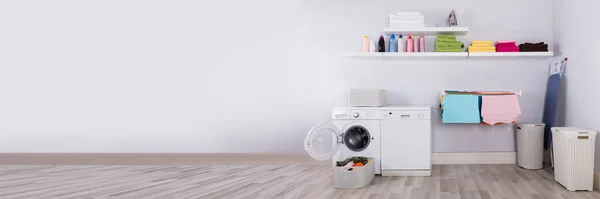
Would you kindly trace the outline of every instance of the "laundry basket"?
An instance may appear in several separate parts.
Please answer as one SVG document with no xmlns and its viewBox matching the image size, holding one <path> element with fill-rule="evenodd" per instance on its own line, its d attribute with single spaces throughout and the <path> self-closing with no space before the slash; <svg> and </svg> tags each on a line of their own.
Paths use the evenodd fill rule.
<svg viewBox="0 0 600 199">
<path fill-rule="evenodd" d="M 597 132 L 590 130 L 578 128 L 564 127 L 555 127 L 550 130 L 552 130 L 555 177 L 555 181 L 563 185 L 567 190 L 572 191 L 584 190 L 593 191 L 594 162 L 595 144 L 595 139 Z"/>
<path fill-rule="evenodd" d="M 343 189 L 352 189 L 363 188 L 370 184 L 373 180 L 375 175 L 374 172 L 374 163 L 372 159 L 369 159 L 368 163 L 361 167 L 352 167 L 352 170 L 350 172 L 342 167 L 338 167 L 334 166 L 333 168 L 334 172 L 333 174 L 334 178 L 334 188 Z"/>
</svg>

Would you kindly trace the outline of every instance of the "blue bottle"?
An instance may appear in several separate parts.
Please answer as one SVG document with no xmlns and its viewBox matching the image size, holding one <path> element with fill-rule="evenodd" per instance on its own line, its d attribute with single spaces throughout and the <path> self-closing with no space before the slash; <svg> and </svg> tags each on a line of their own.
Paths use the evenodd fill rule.
<svg viewBox="0 0 600 199">
<path fill-rule="evenodd" d="M 392 34 L 390 39 L 389 52 L 398 52 L 397 42 L 394 34 Z"/>
</svg>

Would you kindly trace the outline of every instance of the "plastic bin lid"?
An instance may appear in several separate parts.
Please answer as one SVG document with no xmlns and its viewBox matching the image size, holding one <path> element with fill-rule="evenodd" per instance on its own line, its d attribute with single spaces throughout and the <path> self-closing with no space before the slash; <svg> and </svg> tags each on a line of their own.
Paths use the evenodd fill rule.
<svg viewBox="0 0 600 199">
<path fill-rule="evenodd" d="M 530 124 L 523 124 L 519 123 L 515 125 L 518 125 L 516 126 L 526 127 L 530 127 L 541 126 L 545 126 L 545 125 L 544 123 Z"/>
<path fill-rule="evenodd" d="M 583 132 L 592 134 L 596 134 L 597 132 L 593 130 L 581 128 L 575 127 L 553 127 L 551 130 L 554 132 L 566 133 L 571 134 L 578 134 L 581 132 Z"/>
</svg>

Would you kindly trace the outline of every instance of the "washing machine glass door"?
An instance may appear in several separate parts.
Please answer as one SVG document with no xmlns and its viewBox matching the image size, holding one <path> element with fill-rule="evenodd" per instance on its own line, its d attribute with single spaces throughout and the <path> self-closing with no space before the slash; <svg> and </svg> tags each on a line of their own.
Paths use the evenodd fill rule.
<svg viewBox="0 0 600 199">
<path fill-rule="evenodd" d="M 340 131 L 337 127 L 332 124 L 319 124 L 312 128 L 307 135 L 304 142 L 304 148 L 308 154 L 312 157 L 317 160 L 326 160 L 331 159 L 334 154 L 339 150 L 341 143 L 341 135 Z"/>
</svg>

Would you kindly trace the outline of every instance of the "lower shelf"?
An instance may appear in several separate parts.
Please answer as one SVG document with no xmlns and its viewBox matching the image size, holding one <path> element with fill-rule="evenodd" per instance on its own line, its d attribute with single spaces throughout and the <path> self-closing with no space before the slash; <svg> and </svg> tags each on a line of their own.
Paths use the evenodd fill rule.
<svg viewBox="0 0 600 199">
<path fill-rule="evenodd" d="M 388 53 L 390 52 L 382 53 L 360 52 L 351 52 L 347 53 L 343 53 L 340 55 L 344 57 L 357 58 L 389 58 L 393 59 L 396 58 L 400 59 L 404 58 L 409 59 L 419 58 L 426 59 L 458 59 L 477 58 L 475 59 L 484 58 L 527 58 L 534 59 L 549 58 L 554 56 L 554 52 L 486 52 L 479 52 L 475 53 L 461 52 L 427 52 L 405 53 Z"/>
<path fill-rule="evenodd" d="M 381 53 L 359 52 L 352 53 L 342 53 L 342 56 L 346 57 L 359 58 L 428 58 L 435 59 L 433 58 L 452 59 L 465 59 L 469 56 L 467 52 L 427 52 L 405 53 Z"/>
<path fill-rule="evenodd" d="M 469 54 L 469 58 L 522 58 L 546 58 L 553 57 L 555 53 L 551 52 L 488 52 L 475 52 Z"/>
</svg>

